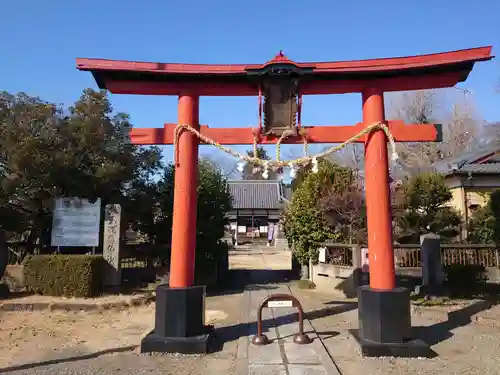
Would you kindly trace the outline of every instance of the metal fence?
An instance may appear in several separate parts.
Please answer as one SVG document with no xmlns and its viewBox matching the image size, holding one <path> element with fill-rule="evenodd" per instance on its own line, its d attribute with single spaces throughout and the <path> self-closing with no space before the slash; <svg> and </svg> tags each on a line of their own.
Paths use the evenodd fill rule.
<svg viewBox="0 0 500 375">
<path fill-rule="evenodd" d="M 326 249 L 326 261 L 325 263 L 338 266 L 345 267 L 353 267 L 353 250 L 356 249 L 357 245 L 340 244 L 326 243 L 325 245 Z"/>
<path fill-rule="evenodd" d="M 441 261 L 444 266 L 451 265 L 481 265 L 485 267 L 489 267 L 496 268 L 500 267 L 498 251 L 495 245 L 469 244 L 441 244 Z M 399 245 L 394 248 L 395 257 L 397 266 L 401 268 L 416 268 L 421 267 L 421 262 L 420 245 Z"/>
<path fill-rule="evenodd" d="M 127 244 L 121 246 L 120 253 L 120 263 L 123 282 L 132 284 L 143 283 L 150 283 L 155 281 L 158 274 L 163 273 L 163 269 L 167 268 L 170 251 L 170 246 L 149 244 Z"/>
</svg>

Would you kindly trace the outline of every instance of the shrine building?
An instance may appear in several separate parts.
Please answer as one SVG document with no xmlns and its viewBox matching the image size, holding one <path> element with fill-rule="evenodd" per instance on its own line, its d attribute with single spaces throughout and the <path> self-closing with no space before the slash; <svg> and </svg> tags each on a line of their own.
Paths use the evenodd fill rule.
<svg viewBox="0 0 500 375">
<path fill-rule="evenodd" d="M 237 231 L 239 238 L 244 237 L 250 238 L 261 237 L 267 237 L 268 228 L 278 223 L 280 219 L 286 204 L 291 198 L 291 189 L 285 186 L 282 181 L 276 180 L 231 180 L 228 184 L 233 206 L 232 210 L 228 212 L 227 217 L 229 218 L 231 229 Z"/>
</svg>

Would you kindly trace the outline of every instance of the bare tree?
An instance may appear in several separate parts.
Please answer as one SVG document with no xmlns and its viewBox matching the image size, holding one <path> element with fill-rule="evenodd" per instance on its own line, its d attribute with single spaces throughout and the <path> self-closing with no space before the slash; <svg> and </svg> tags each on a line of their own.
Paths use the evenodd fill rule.
<svg viewBox="0 0 500 375">
<path fill-rule="evenodd" d="M 442 90 L 421 90 L 417 91 L 403 92 L 394 95 L 390 98 L 389 107 L 389 117 L 403 120 L 409 123 L 430 123 L 437 118 L 442 116 L 443 104 L 445 100 Z"/>
<path fill-rule="evenodd" d="M 500 122 L 495 122 L 497 123 L 485 124 L 482 130 L 481 138 L 485 144 L 499 144 L 500 142 Z"/>
<path fill-rule="evenodd" d="M 338 164 L 347 168 L 354 170 L 359 177 L 362 173 L 364 166 L 364 145 L 361 143 L 353 143 L 348 145 L 336 154 L 332 155 L 332 160 Z"/>
<path fill-rule="evenodd" d="M 470 93 L 465 92 L 454 101 L 451 112 L 445 120 L 446 125 L 443 130 L 443 135 L 444 141 L 440 146 L 443 157 L 451 157 L 465 152 L 469 152 L 478 144 L 480 135 L 484 125 L 484 120 L 479 116 L 474 102 Z"/>
<path fill-rule="evenodd" d="M 215 165 L 217 165 L 220 169 L 223 176 L 227 179 L 234 179 L 238 177 L 239 173 L 237 170 L 238 164 L 238 160 L 234 159 L 234 158 L 220 152 L 202 155 L 199 156 L 205 158 L 210 161 Z"/>
<path fill-rule="evenodd" d="M 347 240 L 351 243 L 355 242 L 360 243 L 366 241 L 365 205 L 363 188 L 355 173 L 344 173 L 339 175 L 338 180 L 326 194 L 321 198 L 320 203 L 321 209 L 334 231 L 343 235 L 343 239 Z"/>
<path fill-rule="evenodd" d="M 471 94 L 466 90 L 423 90 L 419 91 L 407 92 L 396 95 L 390 103 L 388 117 L 403 120 L 408 123 L 440 123 L 443 127 L 443 142 L 439 143 L 429 142 L 398 144 L 398 153 L 402 161 L 399 173 L 405 175 L 413 175 L 430 169 L 437 161 L 468 152 L 477 145 L 483 122 L 477 112 Z"/>
</svg>

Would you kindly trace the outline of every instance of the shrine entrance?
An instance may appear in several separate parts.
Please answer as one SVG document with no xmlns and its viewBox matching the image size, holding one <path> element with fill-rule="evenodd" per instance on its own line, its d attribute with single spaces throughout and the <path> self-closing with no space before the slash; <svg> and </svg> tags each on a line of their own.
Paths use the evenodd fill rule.
<svg viewBox="0 0 500 375">
<path fill-rule="evenodd" d="M 387 141 L 395 159 L 395 142 L 435 142 L 441 139 L 440 126 L 431 124 L 406 124 L 401 121 L 385 121 L 384 92 L 451 87 L 465 80 L 476 62 L 491 60 L 491 46 L 429 55 L 357 61 L 302 63 L 292 61 L 280 52 L 276 57 L 264 64 L 219 65 L 136 62 L 90 59 L 77 59 L 77 69 L 92 72 L 99 87 L 116 94 L 178 95 L 178 118 L 175 124 L 165 124 L 163 128 L 136 128 L 131 131 L 130 140 L 137 145 L 174 144 L 176 169 L 170 281 L 170 286 L 159 286 L 157 290 L 155 330 L 142 340 L 141 351 L 184 352 L 206 352 L 212 332 L 204 323 L 204 287 L 193 286 L 194 277 L 195 231 L 196 219 L 198 144 L 209 144 L 261 169 L 264 179 L 271 169 L 290 168 L 292 173 L 302 166 L 311 164 L 313 173 L 318 167 L 318 160 L 352 142 L 360 142 L 365 144 L 365 177 L 370 271 L 370 285 L 359 289 L 359 330 L 353 333 L 360 343 L 364 355 L 387 356 L 426 356 L 426 344 L 412 338 L 411 329 L 409 291 L 396 286 L 393 248 Z M 350 126 L 304 126 L 301 121 L 302 97 L 306 95 L 361 93 L 363 122 Z M 199 124 L 199 96 L 257 96 L 258 126 L 234 129 L 214 128 Z M 320 154 L 286 161 L 280 160 L 280 145 L 286 143 L 307 145 L 311 143 L 332 143 L 339 144 Z M 267 161 L 242 155 L 230 149 L 226 145 L 259 145 L 274 144 L 277 149 L 275 160 Z"/>
</svg>

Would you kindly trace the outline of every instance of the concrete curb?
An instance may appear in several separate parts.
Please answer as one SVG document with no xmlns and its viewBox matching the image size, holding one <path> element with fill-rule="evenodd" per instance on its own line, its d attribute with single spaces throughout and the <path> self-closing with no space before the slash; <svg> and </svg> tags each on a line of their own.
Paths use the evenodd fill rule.
<svg viewBox="0 0 500 375">
<path fill-rule="evenodd" d="M 7 301 L 0 303 L 0 311 L 47 311 L 45 310 L 54 311 L 98 311 L 116 309 L 120 309 L 120 310 L 133 307 L 146 305 L 155 301 L 155 296 L 138 296 L 136 297 L 132 297 L 126 301 L 113 302 L 79 303 L 74 303 L 61 301 L 55 302 L 9 302 Z"/>
<path fill-rule="evenodd" d="M 316 352 L 320 358 L 322 363 L 326 370 L 328 375 L 342 375 L 333 358 L 331 353 L 328 350 L 323 341 L 312 324 L 310 320 L 306 318 L 304 321 L 304 331 L 313 333 L 310 335 L 313 340 L 312 346 L 314 347 Z"/>
<path fill-rule="evenodd" d="M 235 375 L 248 375 L 248 350 L 249 342 L 248 335 L 243 335 L 238 338 L 236 361 L 236 368 Z M 245 288 L 242 296 L 241 307 L 240 319 L 239 324 L 244 325 L 248 334 L 249 328 L 249 323 L 250 301 L 250 295 L 251 291 Z"/>
<path fill-rule="evenodd" d="M 327 372 L 327 374 L 332 375 L 342 375 L 333 358 L 332 354 L 328 350 L 320 336 L 318 334 L 311 321 L 307 317 L 307 313 L 305 313 L 304 320 L 304 332 L 310 332 L 310 337 L 313 339 L 313 343 L 308 345 L 313 346 Z M 293 290 L 288 286 L 290 294 L 294 295 Z"/>
</svg>

